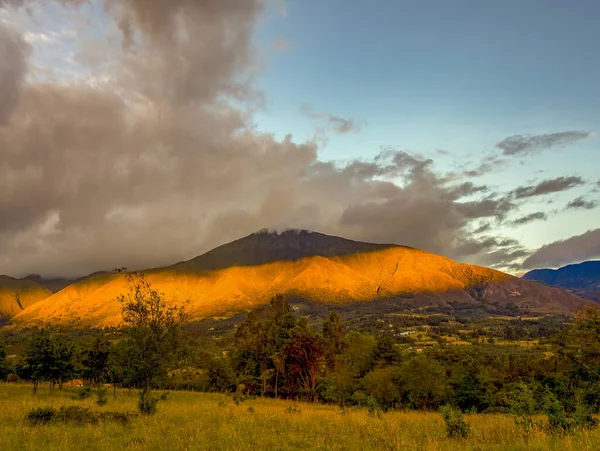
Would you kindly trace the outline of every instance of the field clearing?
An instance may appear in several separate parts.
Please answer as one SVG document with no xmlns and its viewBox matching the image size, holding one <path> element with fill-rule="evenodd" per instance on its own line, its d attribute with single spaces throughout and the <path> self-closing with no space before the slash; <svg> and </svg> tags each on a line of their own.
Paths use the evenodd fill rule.
<svg viewBox="0 0 600 451">
<path fill-rule="evenodd" d="M 80 426 L 61 424 L 42 426 L 30 426 L 23 419 L 27 411 L 35 407 L 50 406 L 78 405 L 96 410 L 115 410 L 123 412 L 135 410 L 137 399 L 136 392 L 129 396 L 126 391 L 118 391 L 116 400 L 110 397 L 107 406 L 97 407 L 93 397 L 85 401 L 72 400 L 73 390 L 57 392 L 51 397 L 43 386 L 37 396 L 32 395 L 30 386 L 0 384 L 0 449 L 5 450 L 188 450 L 281 450 L 305 449 L 328 450 L 600 450 L 600 430 L 580 431 L 568 436 L 550 436 L 543 433 L 536 433 L 527 438 L 520 435 L 511 418 L 504 415 L 467 415 L 466 419 L 472 427 L 472 435 L 467 439 L 446 439 L 442 417 L 436 413 L 412 412 L 391 412 L 378 417 L 360 409 L 344 414 L 335 406 L 297 403 L 300 413 L 287 413 L 286 409 L 292 402 L 257 398 L 244 402 L 237 406 L 226 395 L 183 392 L 172 392 L 169 399 L 159 402 L 159 412 L 153 417 L 137 417 L 128 426 L 112 423 Z"/>
</svg>

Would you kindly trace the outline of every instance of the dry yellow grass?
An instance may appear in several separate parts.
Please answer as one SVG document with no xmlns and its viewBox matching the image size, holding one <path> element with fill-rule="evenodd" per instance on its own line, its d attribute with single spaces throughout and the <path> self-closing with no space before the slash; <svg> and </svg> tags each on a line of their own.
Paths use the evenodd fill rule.
<svg viewBox="0 0 600 451">
<path fill-rule="evenodd" d="M 126 411 L 135 409 L 137 399 L 134 392 L 130 398 L 125 391 L 119 391 L 116 399 L 110 398 L 108 405 L 102 408 L 95 406 L 93 399 L 82 402 L 71 400 L 72 392 L 56 393 L 52 398 L 42 389 L 40 394 L 34 397 L 29 386 L 0 385 L 0 449 L 5 450 L 147 450 L 288 450 L 300 449 L 331 450 L 564 450 L 580 451 L 600 449 L 600 430 L 580 431 L 568 436 L 550 436 L 540 432 L 524 438 L 519 432 L 510 417 L 503 415 L 467 415 L 466 420 L 472 427 L 472 435 L 467 439 L 446 439 L 442 417 L 436 413 L 410 412 L 390 412 L 379 418 L 359 409 L 343 415 L 338 407 L 299 403 L 300 414 L 285 413 L 291 402 L 261 399 L 247 401 L 237 406 L 226 396 L 183 392 L 172 393 L 170 399 L 160 402 L 158 415 L 148 418 L 137 418 L 129 425 L 106 424 L 79 426 L 59 424 L 44 426 L 29 426 L 23 420 L 27 411 L 35 407 L 45 406 L 80 405 L 97 409 Z"/>
</svg>

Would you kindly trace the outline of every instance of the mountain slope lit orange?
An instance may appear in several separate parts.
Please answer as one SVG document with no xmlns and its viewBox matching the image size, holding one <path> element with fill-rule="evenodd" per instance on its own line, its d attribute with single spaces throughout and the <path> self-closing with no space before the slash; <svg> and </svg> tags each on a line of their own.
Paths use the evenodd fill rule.
<svg viewBox="0 0 600 451">
<path fill-rule="evenodd" d="M 191 320 L 227 316 L 248 310 L 265 303 L 278 292 L 291 298 L 330 304 L 342 304 L 386 299 L 415 308 L 440 307 L 462 304 L 485 304 L 490 306 L 511 303 L 520 308 L 542 313 L 567 313 L 584 301 L 567 292 L 524 280 L 487 268 L 457 263 L 447 258 L 406 247 L 391 245 L 372 245 L 305 231 L 277 234 L 262 232 L 220 247 L 198 258 L 169 267 L 146 271 L 149 281 L 173 303 L 184 304 Z M 116 325 L 120 323 L 120 306 L 115 298 L 128 289 L 124 276 L 117 274 L 101 274 L 69 286 L 46 299 L 27 308 L 12 320 L 18 327 L 49 323 L 67 326 L 92 327 Z M 231 266 L 232 258 L 237 264 Z"/>
<path fill-rule="evenodd" d="M 50 290 L 32 281 L 15 279 L 7 276 L 0 276 L 0 320 L 6 320 L 12 317 L 22 311 L 26 308 L 40 301 L 49 297 L 52 293 Z"/>
</svg>

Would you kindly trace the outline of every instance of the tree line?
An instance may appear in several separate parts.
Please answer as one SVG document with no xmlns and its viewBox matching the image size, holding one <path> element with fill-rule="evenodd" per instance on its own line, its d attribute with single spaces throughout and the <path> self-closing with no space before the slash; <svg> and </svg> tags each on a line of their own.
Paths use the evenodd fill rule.
<svg viewBox="0 0 600 451">
<path fill-rule="evenodd" d="M 107 336 L 99 335 L 83 349 L 67 334 L 49 329 L 40 329 L 32 335 L 22 356 L 8 364 L 4 352 L 0 346 L 0 374 L 32 382 L 35 392 L 40 382 L 47 381 L 51 391 L 73 378 L 82 378 L 88 385 L 99 386 L 103 383 L 140 390 L 140 403 L 151 403 L 150 391 L 154 388 L 182 389 L 232 393 L 236 396 L 262 396 L 339 404 L 343 406 L 375 406 L 379 409 L 437 409 L 448 403 L 464 411 L 487 412 L 510 410 L 525 390 L 530 394 L 533 411 L 542 409 L 549 395 L 568 413 L 584 407 L 596 413 L 600 408 L 600 313 L 596 307 L 587 307 L 576 314 L 565 329 L 557 332 L 549 338 L 551 346 L 544 349 L 523 349 L 495 345 L 469 346 L 442 345 L 423 350 L 400 344 L 390 335 L 377 336 L 348 328 L 336 312 L 331 312 L 318 328 L 310 325 L 305 317 L 298 317 L 284 296 L 276 295 L 268 304 L 252 310 L 237 328 L 231 346 L 218 352 L 209 352 L 181 330 L 184 311 L 165 302 L 164 295 L 152 288 L 143 274 L 127 274 L 130 290 L 120 297 L 124 324 L 117 335 L 109 340 Z"/>
</svg>

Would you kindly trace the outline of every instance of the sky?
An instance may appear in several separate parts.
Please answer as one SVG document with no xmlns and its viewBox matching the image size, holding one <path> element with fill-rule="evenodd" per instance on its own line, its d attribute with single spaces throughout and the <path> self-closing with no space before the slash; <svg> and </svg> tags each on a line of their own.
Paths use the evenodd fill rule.
<svg viewBox="0 0 600 451">
<path fill-rule="evenodd" d="M 263 228 L 305 228 L 358 240 L 409 245 L 470 263 L 488 266 L 518 274 L 532 268 L 560 266 L 600 257 L 600 115 L 599 4 L 594 1 L 539 1 L 347 0 L 0 0 L 0 273 L 18 277 L 33 273 L 72 277 L 121 266 L 138 269 L 175 263 Z"/>
</svg>

